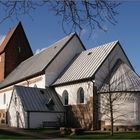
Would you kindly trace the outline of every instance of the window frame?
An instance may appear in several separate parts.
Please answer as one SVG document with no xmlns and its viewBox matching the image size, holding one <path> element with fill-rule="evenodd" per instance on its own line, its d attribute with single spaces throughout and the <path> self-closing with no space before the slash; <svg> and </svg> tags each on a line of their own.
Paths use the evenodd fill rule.
<svg viewBox="0 0 140 140">
<path fill-rule="evenodd" d="M 85 102 L 85 93 L 83 88 L 81 87 L 80 87 L 77 92 L 77 104 L 84 104 Z"/>
<path fill-rule="evenodd" d="M 62 94 L 63 105 L 66 106 L 70 105 L 69 104 L 69 94 L 67 90 L 64 90 Z"/>
</svg>

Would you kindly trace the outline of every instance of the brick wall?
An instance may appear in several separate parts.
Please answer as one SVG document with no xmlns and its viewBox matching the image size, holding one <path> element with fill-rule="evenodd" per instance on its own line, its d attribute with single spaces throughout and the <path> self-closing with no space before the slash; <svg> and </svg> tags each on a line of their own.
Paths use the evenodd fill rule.
<svg viewBox="0 0 140 140">
<path fill-rule="evenodd" d="M 33 54 L 28 41 L 25 34 L 23 29 L 21 25 L 19 25 L 10 39 L 8 43 L 5 48 L 5 58 L 5 62 L 2 62 L 0 65 L 1 65 L 0 70 L 0 82 L 4 78 L 20 64 L 20 63 L 28 58 L 33 55 Z"/>
<path fill-rule="evenodd" d="M 6 111 L 4 110 L 0 110 L 0 125 L 5 125 L 6 123 Z"/>
<path fill-rule="evenodd" d="M 87 104 L 71 105 L 66 107 L 67 113 L 67 123 L 68 127 L 79 128 L 91 129 L 93 126 L 93 115 L 92 111 L 93 113 L 92 106 L 92 97 L 88 102 Z"/>
<path fill-rule="evenodd" d="M 5 53 L 1 53 L 3 54 L 0 54 L 0 81 L 3 81 L 4 79 L 4 70 L 5 64 L 4 66 L 5 58 Z"/>
<path fill-rule="evenodd" d="M 67 114 L 66 113 L 67 118 L 66 116 L 67 125 L 68 127 L 77 128 L 83 128 L 87 130 L 97 130 L 98 128 L 98 113 L 97 96 L 97 92 L 95 92 L 96 88 L 94 88 L 94 97 L 90 97 L 87 103 L 88 104 L 82 104 L 66 106 Z"/>
</svg>

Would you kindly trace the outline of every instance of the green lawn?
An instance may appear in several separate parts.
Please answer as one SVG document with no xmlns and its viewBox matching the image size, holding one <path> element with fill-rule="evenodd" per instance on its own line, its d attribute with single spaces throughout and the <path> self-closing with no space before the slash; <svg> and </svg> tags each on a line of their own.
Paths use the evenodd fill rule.
<svg viewBox="0 0 140 140">
<path fill-rule="evenodd" d="M 47 139 L 48 138 L 59 138 L 60 136 L 59 129 L 28 129 L 28 130 L 26 129 L 20 130 L 20 134 L 17 130 L 17 132 L 11 132 L 8 130 L 6 130 L 0 129 L 0 139 L 42 139 L 42 136 Z M 22 134 L 21 133 L 22 131 L 26 132 Z"/>
<path fill-rule="evenodd" d="M 76 139 L 140 139 L 140 132 L 122 132 L 114 133 L 114 136 L 110 136 L 110 133 L 108 132 L 83 132 L 82 134 L 76 135 L 71 135 L 73 136 L 67 135 L 60 135 L 60 133 L 59 129 L 31 129 L 33 130 L 29 129 L 31 130 L 25 130 L 25 132 L 33 133 L 39 135 L 44 135 L 46 139 L 49 138 L 59 138 L 59 139 L 63 138 Z M 0 139 L 38 139 L 39 137 L 29 135 L 25 134 L 20 134 L 13 132 L 6 131 L 4 130 L 0 130 Z"/>
<path fill-rule="evenodd" d="M 12 132 L 4 131 L 5 130 L 0 130 L 0 139 L 33 139 L 35 138 L 27 135 L 24 135 Z"/>
<path fill-rule="evenodd" d="M 67 136 L 69 137 L 67 138 L 74 139 L 140 139 L 140 132 L 124 132 L 114 133 L 114 134 L 112 137 L 109 133 L 95 132 L 93 133 L 84 133 L 80 135 Z"/>
</svg>

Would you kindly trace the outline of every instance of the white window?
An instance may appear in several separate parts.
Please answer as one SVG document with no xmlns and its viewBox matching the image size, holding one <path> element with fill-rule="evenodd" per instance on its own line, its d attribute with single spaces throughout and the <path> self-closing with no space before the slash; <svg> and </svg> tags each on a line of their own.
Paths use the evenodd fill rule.
<svg viewBox="0 0 140 140">
<path fill-rule="evenodd" d="M 64 105 L 68 105 L 69 99 L 67 90 L 64 90 L 63 94 L 62 95 L 63 103 Z"/>
<path fill-rule="evenodd" d="M 77 92 L 77 103 L 84 103 L 84 91 L 82 87 L 80 87 Z"/>
</svg>

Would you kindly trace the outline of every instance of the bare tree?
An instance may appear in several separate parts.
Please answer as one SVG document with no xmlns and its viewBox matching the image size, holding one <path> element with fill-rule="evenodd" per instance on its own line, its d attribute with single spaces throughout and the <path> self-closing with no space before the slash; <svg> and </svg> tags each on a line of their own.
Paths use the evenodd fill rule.
<svg viewBox="0 0 140 140">
<path fill-rule="evenodd" d="M 52 12 L 57 16 L 59 16 L 62 22 L 62 27 L 64 32 L 67 33 L 71 33 L 72 31 L 76 31 L 80 33 L 84 28 L 88 28 L 90 33 L 91 34 L 94 29 L 97 28 L 102 29 L 100 30 L 107 31 L 104 27 L 104 22 L 108 22 L 114 25 L 115 24 L 117 23 L 116 18 L 117 12 L 117 8 L 120 4 L 121 3 L 117 1 L 103 0 L 41 0 L 37 1 L 31 0 L 23 0 L 19 1 L 15 0 L 0 0 L 0 10 L 3 11 L 0 15 L 0 23 L 1 23 L 10 18 L 14 18 L 19 19 L 21 15 L 27 15 L 31 16 L 31 11 L 37 9 L 42 6 L 46 6 L 46 9 L 48 9 L 48 12 Z M 69 29 L 67 27 L 68 25 Z"/>
<path fill-rule="evenodd" d="M 130 109 L 125 109 L 127 110 L 125 113 L 123 106 L 125 106 L 128 99 L 134 100 L 133 99 L 133 97 L 130 91 L 135 87 L 131 86 L 127 86 L 128 82 L 127 84 L 128 79 L 127 78 L 131 71 L 131 67 L 129 70 L 129 68 L 124 71 L 123 66 L 125 65 L 123 61 L 119 59 L 115 62 L 115 58 L 116 59 L 118 54 L 116 53 L 115 53 L 111 55 L 113 56 L 109 56 L 105 63 L 104 67 L 104 71 L 102 68 L 102 74 L 100 74 L 100 78 L 99 78 L 102 82 L 103 83 L 99 89 L 98 92 L 100 97 L 99 102 L 100 112 L 99 112 L 102 119 L 100 120 L 105 120 L 109 123 L 111 131 L 111 135 L 115 134 L 114 133 L 114 124 L 117 123 L 125 121 L 126 118 L 128 118 L 128 114 L 134 113 L 128 110 Z M 105 74 L 106 76 L 106 77 L 104 76 Z"/>
</svg>

